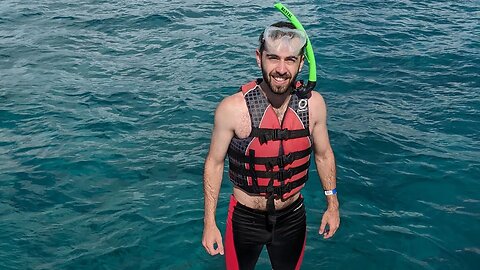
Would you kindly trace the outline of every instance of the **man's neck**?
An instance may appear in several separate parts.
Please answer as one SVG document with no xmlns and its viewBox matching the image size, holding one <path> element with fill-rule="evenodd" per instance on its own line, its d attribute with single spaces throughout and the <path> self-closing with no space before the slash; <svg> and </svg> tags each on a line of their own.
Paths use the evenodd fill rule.
<svg viewBox="0 0 480 270">
<path fill-rule="evenodd" d="M 269 102 L 273 107 L 278 109 L 279 108 L 286 103 L 288 103 L 290 95 L 291 95 L 289 90 L 282 94 L 277 94 L 272 91 L 269 86 L 264 79 L 260 84 L 261 89 L 265 95 Z"/>
</svg>

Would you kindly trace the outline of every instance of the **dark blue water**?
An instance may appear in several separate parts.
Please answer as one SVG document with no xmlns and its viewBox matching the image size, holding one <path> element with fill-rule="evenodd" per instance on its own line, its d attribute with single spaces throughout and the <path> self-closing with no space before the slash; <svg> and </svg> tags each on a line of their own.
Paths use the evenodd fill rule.
<svg viewBox="0 0 480 270">
<path fill-rule="evenodd" d="M 253 58 L 258 36 L 265 26 L 284 18 L 268 3 L 253 1 L 87 1 L 8 1 L 0 1 L 0 227 L 0 269 L 223 269 L 223 258 L 207 256 L 200 243 L 203 226 L 203 201 L 202 180 L 203 160 L 208 149 L 215 107 L 223 97 L 235 93 L 240 85 L 261 75 Z M 304 193 L 308 210 L 308 237 L 303 269 L 478 269 L 480 262 L 480 75 L 480 3 L 476 1 L 283 1 L 303 23 L 309 34 L 316 54 L 319 73 L 317 88 L 328 104 L 330 138 L 338 164 L 338 187 L 341 206 L 341 227 L 333 239 L 326 241 L 316 235 L 326 203 L 314 170 Z M 231 184 L 225 179 L 222 186 L 217 221 L 223 232 Z M 265 252 L 259 260 L 258 269 L 270 269 Z"/>
</svg>

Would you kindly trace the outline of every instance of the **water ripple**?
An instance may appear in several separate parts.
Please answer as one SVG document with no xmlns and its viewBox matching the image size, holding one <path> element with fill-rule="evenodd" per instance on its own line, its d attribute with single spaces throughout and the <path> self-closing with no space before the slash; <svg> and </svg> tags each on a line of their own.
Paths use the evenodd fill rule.
<svg viewBox="0 0 480 270">
<path fill-rule="evenodd" d="M 154 1 L 114 2 L 100 1 L 26 3 L 13 0 L 0 3 L 0 164 L 0 210 L 1 220 L 0 269 L 80 269 L 101 267 L 121 269 L 215 269 L 224 267 L 223 259 L 207 256 L 200 245 L 203 222 L 202 174 L 204 158 L 208 150 L 215 106 L 222 98 L 236 92 L 240 85 L 260 75 L 254 57 L 258 37 L 265 25 L 283 19 L 269 4 L 252 1 L 172 1 L 160 4 Z M 329 1 L 291 1 L 287 4 L 304 23 L 316 52 L 319 78 L 317 84 L 329 107 L 329 134 L 337 159 L 342 221 L 340 229 L 332 241 L 320 241 L 315 237 L 323 211 L 324 199 L 319 181 L 309 181 L 304 194 L 309 210 L 309 236 L 303 268 L 374 269 L 475 269 L 480 253 L 476 237 L 479 218 L 478 196 L 480 112 L 480 81 L 478 3 L 474 1 L 455 2 L 441 1 L 357 1 Z M 231 185 L 225 179 L 220 194 L 217 223 L 224 229 Z M 258 266 L 269 268 L 268 258 L 262 253 Z M 312 179 L 317 171 L 312 166 Z M 306 77 L 307 68 L 299 77 Z"/>
</svg>

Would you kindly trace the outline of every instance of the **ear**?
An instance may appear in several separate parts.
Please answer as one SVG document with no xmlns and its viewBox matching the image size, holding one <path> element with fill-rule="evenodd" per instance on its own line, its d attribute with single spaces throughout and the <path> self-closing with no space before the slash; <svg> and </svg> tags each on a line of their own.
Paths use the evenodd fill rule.
<svg viewBox="0 0 480 270">
<path fill-rule="evenodd" d="M 259 50 L 257 48 L 256 51 L 256 59 L 258 67 L 261 68 L 261 54 Z"/>
</svg>

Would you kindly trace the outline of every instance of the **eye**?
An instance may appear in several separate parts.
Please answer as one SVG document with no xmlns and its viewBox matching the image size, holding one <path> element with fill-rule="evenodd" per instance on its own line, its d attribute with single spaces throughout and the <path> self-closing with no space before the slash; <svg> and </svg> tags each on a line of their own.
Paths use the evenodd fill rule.
<svg viewBox="0 0 480 270">
<path fill-rule="evenodd" d="M 278 61 L 279 59 L 279 57 L 274 55 L 271 55 L 267 56 L 267 59 L 271 61 Z"/>
<path fill-rule="evenodd" d="M 296 63 L 297 59 L 298 58 L 291 57 L 290 59 L 290 57 L 286 59 L 286 62 L 290 64 L 292 64 Z"/>
</svg>

